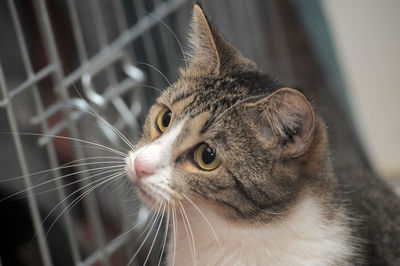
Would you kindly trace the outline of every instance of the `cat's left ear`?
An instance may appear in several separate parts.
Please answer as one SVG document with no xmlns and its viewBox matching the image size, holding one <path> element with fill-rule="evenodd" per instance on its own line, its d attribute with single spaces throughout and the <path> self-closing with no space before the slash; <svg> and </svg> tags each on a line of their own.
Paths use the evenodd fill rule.
<svg viewBox="0 0 400 266">
<path fill-rule="evenodd" d="M 256 68 L 256 65 L 250 60 L 242 56 L 240 52 L 237 49 L 224 39 L 222 35 L 208 19 L 200 6 L 197 3 L 194 7 L 193 11 L 189 41 L 192 47 L 191 53 L 189 53 L 191 60 L 188 71 L 194 74 L 204 75 L 205 74 L 217 74 L 231 70 L 239 67 L 248 69 L 252 68 Z"/>
<path fill-rule="evenodd" d="M 296 157 L 304 153 L 310 145 L 313 139 L 316 126 L 316 115 L 310 103 L 302 93 L 296 90 L 289 88 L 281 88 L 268 96 L 255 102 L 245 104 L 246 113 L 251 116 L 262 136 L 268 138 L 274 136 L 278 137 L 280 148 L 283 156 L 290 157 Z"/>
</svg>

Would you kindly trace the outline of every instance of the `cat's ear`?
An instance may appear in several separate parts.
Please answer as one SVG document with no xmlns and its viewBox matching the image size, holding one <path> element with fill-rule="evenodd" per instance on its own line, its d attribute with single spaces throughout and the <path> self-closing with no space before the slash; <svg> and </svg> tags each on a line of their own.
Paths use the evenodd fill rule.
<svg viewBox="0 0 400 266">
<path fill-rule="evenodd" d="M 238 50 L 225 40 L 221 34 L 211 22 L 207 18 L 202 9 L 197 3 L 194 7 L 193 12 L 189 40 L 192 50 L 189 54 L 191 60 L 188 71 L 202 75 L 210 73 L 216 74 L 239 67 L 256 68 L 255 64 L 248 59 L 243 57 Z"/>
<path fill-rule="evenodd" d="M 264 137 L 278 136 L 279 142 L 283 156 L 295 157 L 304 153 L 312 142 L 316 126 L 316 115 L 311 105 L 305 96 L 299 91 L 289 88 L 281 88 L 268 96 L 255 102 L 246 104 L 246 110 L 247 114 L 252 116 L 259 129 Z"/>
</svg>

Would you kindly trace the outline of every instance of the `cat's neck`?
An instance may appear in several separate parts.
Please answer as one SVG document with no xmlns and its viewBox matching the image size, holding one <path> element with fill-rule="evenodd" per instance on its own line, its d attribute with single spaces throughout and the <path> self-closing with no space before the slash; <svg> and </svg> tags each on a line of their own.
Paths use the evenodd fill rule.
<svg viewBox="0 0 400 266">
<path fill-rule="evenodd" d="M 193 258 L 191 248 L 194 244 L 197 265 L 263 265 L 267 262 L 271 265 L 346 265 L 354 252 L 351 244 L 350 233 L 340 213 L 332 219 L 325 216 L 316 199 L 306 198 L 300 202 L 284 217 L 278 221 L 270 224 L 245 226 L 229 224 L 226 220 L 206 208 L 201 207 L 202 214 L 192 206 L 186 206 L 185 211 L 190 223 L 190 228 L 186 228 L 187 221 L 178 213 L 175 226 L 176 230 L 175 234 L 171 231 L 168 259 L 169 265 L 193 265 Z M 203 214 L 207 217 L 208 223 L 204 219 Z M 192 243 L 191 234 L 193 234 L 194 240 Z M 172 224 L 169 229 L 173 230 Z M 213 227 L 212 231 L 209 225 Z"/>
</svg>

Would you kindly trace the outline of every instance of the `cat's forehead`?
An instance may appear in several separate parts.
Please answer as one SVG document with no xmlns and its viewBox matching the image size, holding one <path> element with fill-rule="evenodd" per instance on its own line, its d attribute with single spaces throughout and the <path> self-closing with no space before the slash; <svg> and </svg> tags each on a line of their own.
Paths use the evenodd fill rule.
<svg viewBox="0 0 400 266">
<path fill-rule="evenodd" d="M 235 104 L 250 97 L 259 96 L 265 96 L 278 88 L 278 84 L 270 76 L 264 75 L 258 72 L 241 72 L 222 76 L 208 77 L 201 77 L 183 76 L 160 97 L 160 101 L 178 112 L 176 115 L 183 116 L 195 117 L 203 113 L 208 113 L 211 117 L 219 114 Z"/>
</svg>

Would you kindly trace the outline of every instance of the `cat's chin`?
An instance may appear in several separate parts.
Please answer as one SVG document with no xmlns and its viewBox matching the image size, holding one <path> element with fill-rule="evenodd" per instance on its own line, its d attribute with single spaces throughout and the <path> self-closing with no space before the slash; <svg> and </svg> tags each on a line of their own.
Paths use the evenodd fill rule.
<svg viewBox="0 0 400 266">
<path fill-rule="evenodd" d="M 137 186 L 137 192 L 140 198 L 141 202 L 145 204 L 146 205 L 151 208 L 155 208 L 159 206 L 160 204 L 160 200 L 155 199 L 151 196 L 146 193 L 148 192 L 146 192 L 142 189 Z"/>
<path fill-rule="evenodd" d="M 159 207 L 164 205 L 168 205 L 170 200 L 154 192 L 150 192 L 151 189 L 139 181 L 135 182 L 137 190 L 137 192 L 142 202 L 146 205 L 151 208 L 159 208 Z"/>
</svg>

